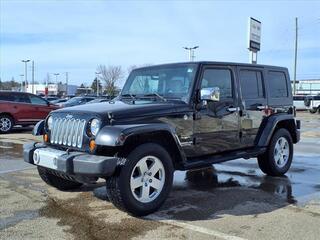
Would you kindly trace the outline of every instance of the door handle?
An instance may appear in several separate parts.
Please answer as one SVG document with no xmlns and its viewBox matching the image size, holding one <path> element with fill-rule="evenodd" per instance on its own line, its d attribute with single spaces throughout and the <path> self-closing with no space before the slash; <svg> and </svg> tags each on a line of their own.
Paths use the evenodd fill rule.
<svg viewBox="0 0 320 240">
<path fill-rule="evenodd" d="M 228 107 L 227 110 L 229 112 L 237 112 L 241 109 L 238 107 Z"/>
</svg>

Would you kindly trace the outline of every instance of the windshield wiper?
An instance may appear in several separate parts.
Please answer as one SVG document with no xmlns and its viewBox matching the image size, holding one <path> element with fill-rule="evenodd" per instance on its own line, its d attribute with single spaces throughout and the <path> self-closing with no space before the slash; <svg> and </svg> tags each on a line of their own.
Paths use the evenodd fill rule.
<svg viewBox="0 0 320 240">
<path fill-rule="evenodd" d="M 156 96 L 157 97 L 161 100 L 165 102 L 168 100 L 159 94 L 155 92 L 153 93 L 151 93 L 143 95 L 145 97 L 152 97 Z"/>
<path fill-rule="evenodd" d="M 132 94 L 127 93 L 129 94 L 123 94 L 121 95 L 121 99 L 124 98 L 129 97 L 133 100 L 131 101 L 134 101 L 136 100 L 135 96 L 137 96 Z"/>
</svg>

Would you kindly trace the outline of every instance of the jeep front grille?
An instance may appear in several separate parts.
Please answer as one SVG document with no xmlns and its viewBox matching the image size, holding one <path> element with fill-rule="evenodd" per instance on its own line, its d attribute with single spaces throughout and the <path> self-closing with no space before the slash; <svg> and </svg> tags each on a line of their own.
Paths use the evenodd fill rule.
<svg viewBox="0 0 320 240">
<path fill-rule="evenodd" d="M 53 118 L 51 133 L 51 137 L 50 140 L 51 144 L 55 144 L 76 147 L 81 149 L 82 145 L 84 130 L 86 125 L 86 121 L 82 119 L 78 119 L 70 118 L 72 119 L 62 118 Z"/>
</svg>

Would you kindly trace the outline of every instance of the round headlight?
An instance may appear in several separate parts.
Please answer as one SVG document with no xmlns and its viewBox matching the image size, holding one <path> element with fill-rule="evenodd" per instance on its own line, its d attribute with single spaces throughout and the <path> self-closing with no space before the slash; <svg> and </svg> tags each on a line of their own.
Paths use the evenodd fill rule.
<svg viewBox="0 0 320 240">
<path fill-rule="evenodd" d="M 90 133 L 94 136 L 96 136 L 100 128 L 100 124 L 101 124 L 99 120 L 97 119 L 92 119 L 90 125 Z"/>
<path fill-rule="evenodd" d="M 47 118 L 47 129 L 50 130 L 52 129 L 52 124 L 53 120 L 52 116 L 49 116 L 48 120 Z"/>
</svg>

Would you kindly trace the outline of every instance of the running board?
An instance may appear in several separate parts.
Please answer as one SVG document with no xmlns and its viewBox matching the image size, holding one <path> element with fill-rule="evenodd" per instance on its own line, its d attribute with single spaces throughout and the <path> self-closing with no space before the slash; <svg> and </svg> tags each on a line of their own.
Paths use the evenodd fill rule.
<svg viewBox="0 0 320 240">
<path fill-rule="evenodd" d="M 209 155 L 202 157 L 188 158 L 186 162 L 184 164 L 184 170 L 185 170 L 204 167 L 212 165 L 212 164 L 224 162 L 241 158 L 249 159 L 248 158 L 256 157 L 266 151 L 266 150 L 265 146 L 264 148 L 258 148 L 242 150 L 228 152 L 218 153 L 220 154 Z"/>
</svg>

